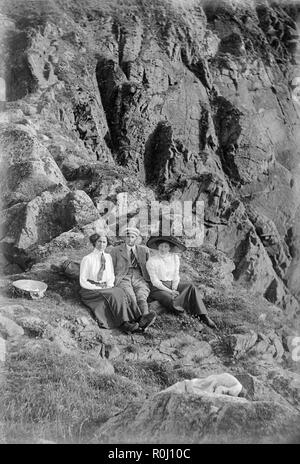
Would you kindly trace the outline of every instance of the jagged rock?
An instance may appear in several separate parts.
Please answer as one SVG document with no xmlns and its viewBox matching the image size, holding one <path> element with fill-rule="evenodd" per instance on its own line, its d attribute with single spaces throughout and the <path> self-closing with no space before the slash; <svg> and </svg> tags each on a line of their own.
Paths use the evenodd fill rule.
<svg viewBox="0 0 300 464">
<path fill-rule="evenodd" d="M 259 332 L 258 337 L 258 342 L 249 352 L 249 354 L 259 355 L 261 354 L 266 357 L 273 358 L 279 360 L 282 358 L 284 351 L 280 338 L 274 333 L 270 333 L 266 335 Z"/>
<path fill-rule="evenodd" d="M 242 334 L 233 334 L 228 337 L 228 341 L 234 357 L 239 358 L 247 353 L 247 355 L 252 355 L 258 357 L 262 356 L 266 359 L 274 360 L 280 361 L 284 353 L 284 351 L 280 337 L 274 332 L 269 332 L 268 334 L 258 333 L 258 334 L 252 330 L 250 333 Z"/>
<path fill-rule="evenodd" d="M 246 394 L 246 398 L 252 401 L 261 401 L 270 400 L 282 405 L 287 406 L 291 406 L 289 400 L 286 396 L 281 394 L 274 389 L 273 387 L 260 380 L 256 377 L 248 373 L 243 373 L 241 374 L 235 374 L 235 376 L 240 382 L 245 390 Z"/>
<path fill-rule="evenodd" d="M 233 273 L 235 266 L 231 259 L 228 258 L 225 254 L 211 246 L 207 244 L 199 248 L 196 247 L 185 252 L 185 259 L 181 265 L 182 276 L 186 272 L 196 281 L 202 283 L 201 290 L 205 293 L 209 292 L 209 287 L 215 287 L 217 281 L 219 286 L 230 288 L 233 283 Z"/>
<path fill-rule="evenodd" d="M 5 338 L 18 337 L 22 336 L 24 333 L 24 331 L 22 327 L 14 322 L 14 321 L 4 316 L 0 315 L 0 332 Z"/>
<path fill-rule="evenodd" d="M 68 250 L 73 248 L 77 249 L 85 246 L 87 242 L 87 237 L 81 232 L 71 229 L 70 231 L 64 232 L 53 239 L 47 243 L 43 245 L 39 245 L 33 249 L 30 250 L 32 255 L 38 260 L 44 258 L 48 256 L 53 256 L 55 261 L 55 254 L 64 250 L 67 252 Z M 59 267 L 64 260 L 62 258 L 58 263 L 57 260 L 55 265 Z M 31 272 L 36 271 L 36 265 L 32 265 Z M 67 255 L 65 258 L 67 259 Z"/>
<path fill-rule="evenodd" d="M 273 221 L 269 219 L 261 213 L 257 213 L 254 208 L 248 205 L 248 207 L 246 206 L 247 213 L 254 226 L 256 231 L 258 235 L 261 239 L 264 246 L 268 254 L 272 261 L 272 263 L 277 274 L 280 278 L 284 277 L 291 261 L 291 257 L 288 248 L 287 244 L 281 240 L 279 233 Z"/>
<path fill-rule="evenodd" d="M 69 188 L 62 186 L 58 186 L 52 191 L 46 191 L 26 204 L 18 205 L 18 209 L 12 211 L 13 207 L 4 213 L 4 222 L 6 230 L 6 235 L 5 240 L 14 242 L 15 246 L 21 249 L 26 249 L 33 245 L 45 243 L 64 232 L 71 229 L 76 225 L 84 225 L 96 219 L 99 215 L 92 201 L 85 192 L 81 191 L 70 192 Z"/>
<path fill-rule="evenodd" d="M 288 401 L 295 406 L 300 410 L 300 376 L 297 372 L 293 372 L 280 370 L 273 370 L 268 373 L 267 377 L 267 381 L 274 390 Z"/>
<path fill-rule="evenodd" d="M 299 432 L 299 414 L 290 407 L 279 404 L 273 401 L 261 401 L 251 402 L 246 399 L 208 393 L 204 393 L 201 397 L 195 395 L 170 393 L 159 393 L 143 404 L 132 404 L 119 415 L 107 421 L 96 433 L 97 441 L 115 443 L 136 442 L 157 443 L 188 443 L 268 443 L 284 442 L 289 438 L 296 437 Z"/>
<path fill-rule="evenodd" d="M 230 347 L 232 351 L 234 357 L 238 358 L 243 355 L 251 348 L 254 346 L 258 338 L 258 334 L 253 331 L 249 332 L 251 333 L 245 334 L 233 334 L 229 336 L 229 339 Z"/>
<path fill-rule="evenodd" d="M 276 275 L 266 290 L 264 296 L 271 302 L 278 305 L 291 315 L 296 314 L 299 310 L 299 303 L 293 295 L 289 293 L 284 285 L 280 279 Z"/>
<path fill-rule="evenodd" d="M 270 6 L 257 9 L 249 3 L 236 9 L 227 1 L 222 8 L 183 6 L 177 2 L 167 6 L 162 4 L 150 7 L 146 15 L 138 6 L 134 18 L 126 15 L 116 21 L 106 12 L 85 7 L 90 20 L 75 23 L 73 13 L 68 7 L 64 12 L 64 22 L 58 25 L 48 9 L 41 27 L 31 24 L 30 38 L 25 25 L 16 25 L 9 15 L 13 13 L 8 5 L 3 36 L 11 40 L 4 40 L 6 75 L 6 117 L 10 120 L 25 118 L 15 129 L 39 146 L 42 167 L 45 153 L 51 158 L 60 177 L 59 167 L 74 189 L 85 191 L 96 201 L 116 200 L 116 194 L 130 190 L 134 184 L 144 180 L 147 185 L 129 193 L 132 211 L 142 194 L 149 197 L 152 186 L 159 199 L 205 201 L 206 240 L 229 255 L 236 267 L 234 276 L 241 284 L 261 293 L 291 313 L 297 311 L 297 304 L 281 281 L 288 275 L 287 283 L 297 290 L 297 255 L 287 247 L 300 243 L 297 233 L 299 198 L 298 192 L 300 179 L 297 169 L 297 131 L 285 129 L 299 126 L 299 119 L 290 97 L 288 62 L 293 57 L 291 41 L 296 40 L 295 22 L 290 11 L 284 13 Z M 24 190 L 21 184 L 10 189 L 11 203 L 5 205 L 16 208 L 4 213 L 9 230 L 18 229 L 18 221 L 9 218 L 23 217 L 25 205 L 15 202 L 33 200 L 49 187 L 50 177 Z M 86 218 L 78 217 L 79 209 L 89 211 L 81 194 L 74 199 L 74 221 L 85 228 Z M 261 220 L 270 225 L 277 242 L 272 244 L 260 226 Z M 103 176 L 90 177 L 86 171 L 100 160 Z M 44 238 L 46 242 L 73 228 L 75 223 Z M 127 174 L 109 178 L 108 170 L 120 172 L 127 168 Z M 249 231 L 256 244 L 247 243 Z M 277 40 L 287 47 L 285 55 Z M 250 216 L 251 208 L 258 217 Z M 97 42 L 97 58 L 93 47 Z M 50 217 L 49 224 L 56 220 Z"/>
<path fill-rule="evenodd" d="M 0 181 L 1 187 L 1 195 L 4 206 L 9 207 L 21 202 L 27 202 L 33 199 L 44 191 L 59 184 L 65 184 L 65 180 L 57 165 L 46 148 L 38 142 L 37 138 L 33 135 L 26 126 L 10 125 L 1 130 L 0 141 L 1 151 L 6 154 L 1 160 L 1 168 L 0 166 L 1 177 Z"/>
</svg>

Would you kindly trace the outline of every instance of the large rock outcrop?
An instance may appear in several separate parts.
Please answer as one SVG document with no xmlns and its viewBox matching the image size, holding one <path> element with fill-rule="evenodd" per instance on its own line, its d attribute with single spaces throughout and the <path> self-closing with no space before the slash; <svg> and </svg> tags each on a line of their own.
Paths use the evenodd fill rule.
<svg viewBox="0 0 300 464">
<path fill-rule="evenodd" d="M 110 443 L 121 442 L 174 443 L 261 443 L 286 442 L 288 436 L 291 441 L 299 432 L 299 415 L 287 406 L 283 406 L 271 401 L 258 401 L 252 402 L 245 399 L 216 394 L 206 393 L 199 397 L 191 394 L 167 392 L 162 392 L 143 404 L 131 405 L 121 414 L 105 423 L 97 433 L 97 441 L 104 441 Z"/>
<path fill-rule="evenodd" d="M 300 189 L 299 154 L 299 109 L 290 84 L 297 72 L 297 8 L 267 2 L 254 2 L 156 1 L 150 5 L 132 0 L 122 13 L 117 5 L 73 2 L 71 7 L 54 0 L 47 5 L 42 2 L 35 6 L 20 2 L 2 1 L 2 51 L 5 58 L 1 64 L 0 73 L 6 88 L 4 105 L 0 120 L 2 161 L 7 167 L 2 173 L 4 228 L 10 228 L 25 214 L 25 223 L 36 207 L 32 202 L 49 204 L 48 198 L 59 184 L 72 190 L 85 191 L 96 205 L 107 200 L 117 203 L 119 192 L 130 192 L 129 203 L 154 195 L 158 200 L 204 201 L 205 240 L 228 255 L 235 263 L 234 280 L 250 290 L 257 291 L 292 314 L 298 310 L 299 267 L 299 193 Z M 81 222 L 75 217 L 60 225 L 59 216 L 47 215 L 49 234 L 25 232 L 33 237 L 24 241 L 22 233 L 14 233 L 14 244 L 18 249 L 49 241 Z M 81 192 L 77 208 L 88 208 Z M 96 220 L 96 216 L 84 214 L 86 222 Z M 121 174 L 121 179 L 111 177 L 113 172 Z M 12 240 L 5 232 L 1 240 Z M 51 198 L 51 203 L 56 210 L 56 200 Z"/>
</svg>

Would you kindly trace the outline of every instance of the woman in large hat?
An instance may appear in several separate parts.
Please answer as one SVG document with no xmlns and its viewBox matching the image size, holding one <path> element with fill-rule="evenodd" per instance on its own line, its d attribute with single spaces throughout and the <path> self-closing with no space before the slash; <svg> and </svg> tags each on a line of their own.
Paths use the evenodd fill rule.
<svg viewBox="0 0 300 464">
<path fill-rule="evenodd" d="M 80 285 L 81 287 L 80 294 L 82 302 L 91 309 L 101 327 L 106 328 L 118 328 L 126 333 L 132 333 L 140 327 L 136 320 L 139 315 L 135 311 L 133 307 L 127 304 L 126 295 L 122 289 L 114 286 L 115 277 L 112 259 L 110 255 L 104 251 L 107 246 L 107 236 L 103 233 L 94 233 L 89 239 L 94 248 L 92 252 L 84 257 L 81 262 L 80 269 Z"/>
<path fill-rule="evenodd" d="M 150 237 L 147 243 L 148 248 L 157 250 L 157 253 L 149 258 L 146 265 L 151 281 L 151 287 L 150 297 L 158 301 L 169 310 L 178 314 L 185 310 L 192 314 L 205 324 L 212 328 L 216 328 L 215 323 L 208 317 L 206 308 L 198 290 L 192 283 L 184 282 L 180 281 L 179 271 L 180 265 L 180 260 L 178 253 L 186 250 L 186 248 L 177 238 L 170 236 Z"/>
</svg>

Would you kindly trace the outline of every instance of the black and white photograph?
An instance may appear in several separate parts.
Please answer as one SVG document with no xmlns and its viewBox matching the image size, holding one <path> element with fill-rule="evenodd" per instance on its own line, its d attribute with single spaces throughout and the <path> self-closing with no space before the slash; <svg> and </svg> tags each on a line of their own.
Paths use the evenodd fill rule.
<svg viewBox="0 0 300 464">
<path fill-rule="evenodd" d="M 300 0 L 0 0 L 0 445 L 96 445 L 105 462 L 196 462 L 207 445 L 253 445 L 300 444 Z"/>
</svg>

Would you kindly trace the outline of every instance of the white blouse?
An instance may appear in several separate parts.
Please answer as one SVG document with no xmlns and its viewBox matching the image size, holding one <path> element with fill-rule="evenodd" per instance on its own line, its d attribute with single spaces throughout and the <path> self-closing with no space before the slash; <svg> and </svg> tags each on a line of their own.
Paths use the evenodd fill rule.
<svg viewBox="0 0 300 464">
<path fill-rule="evenodd" d="M 112 259 L 110 254 L 104 252 L 103 254 L 106 262 L 105 265 L 105 269 L 103 272 L 102 280 L 98 281 L 97 277 L 100 269 L 101 263 L 101 254 L 103 253 L 96 249 L 94 249 L 91 253 L 85 256 L 82 260 L 80 266 L 80 284 L 82 288 L 94 290 L 100 288 L 96 285 L 89 282 L 88 283 L 88 279 L 92 280 L 96 282 L 107 283 L 106 288 L 110 288 L 114 286 L 115 277 Z"/>
<path fill-rule="evenodd" d="M 170 253 L 162 257 L 162 256 L 158 254 L 150 257 L 146 263 L 146 267 L 149 274 L 150 279 L 153 285 L 157 288 L 162 290 L 166 290 L 166 286 L 163 285 L 161 281 L 172 281 L 172 289 L 175 290 L 177 289 L 180 279 L 179 273 L 180 263 L 180 259 L 178 255 L 173 253 Z"/>
</svg>

